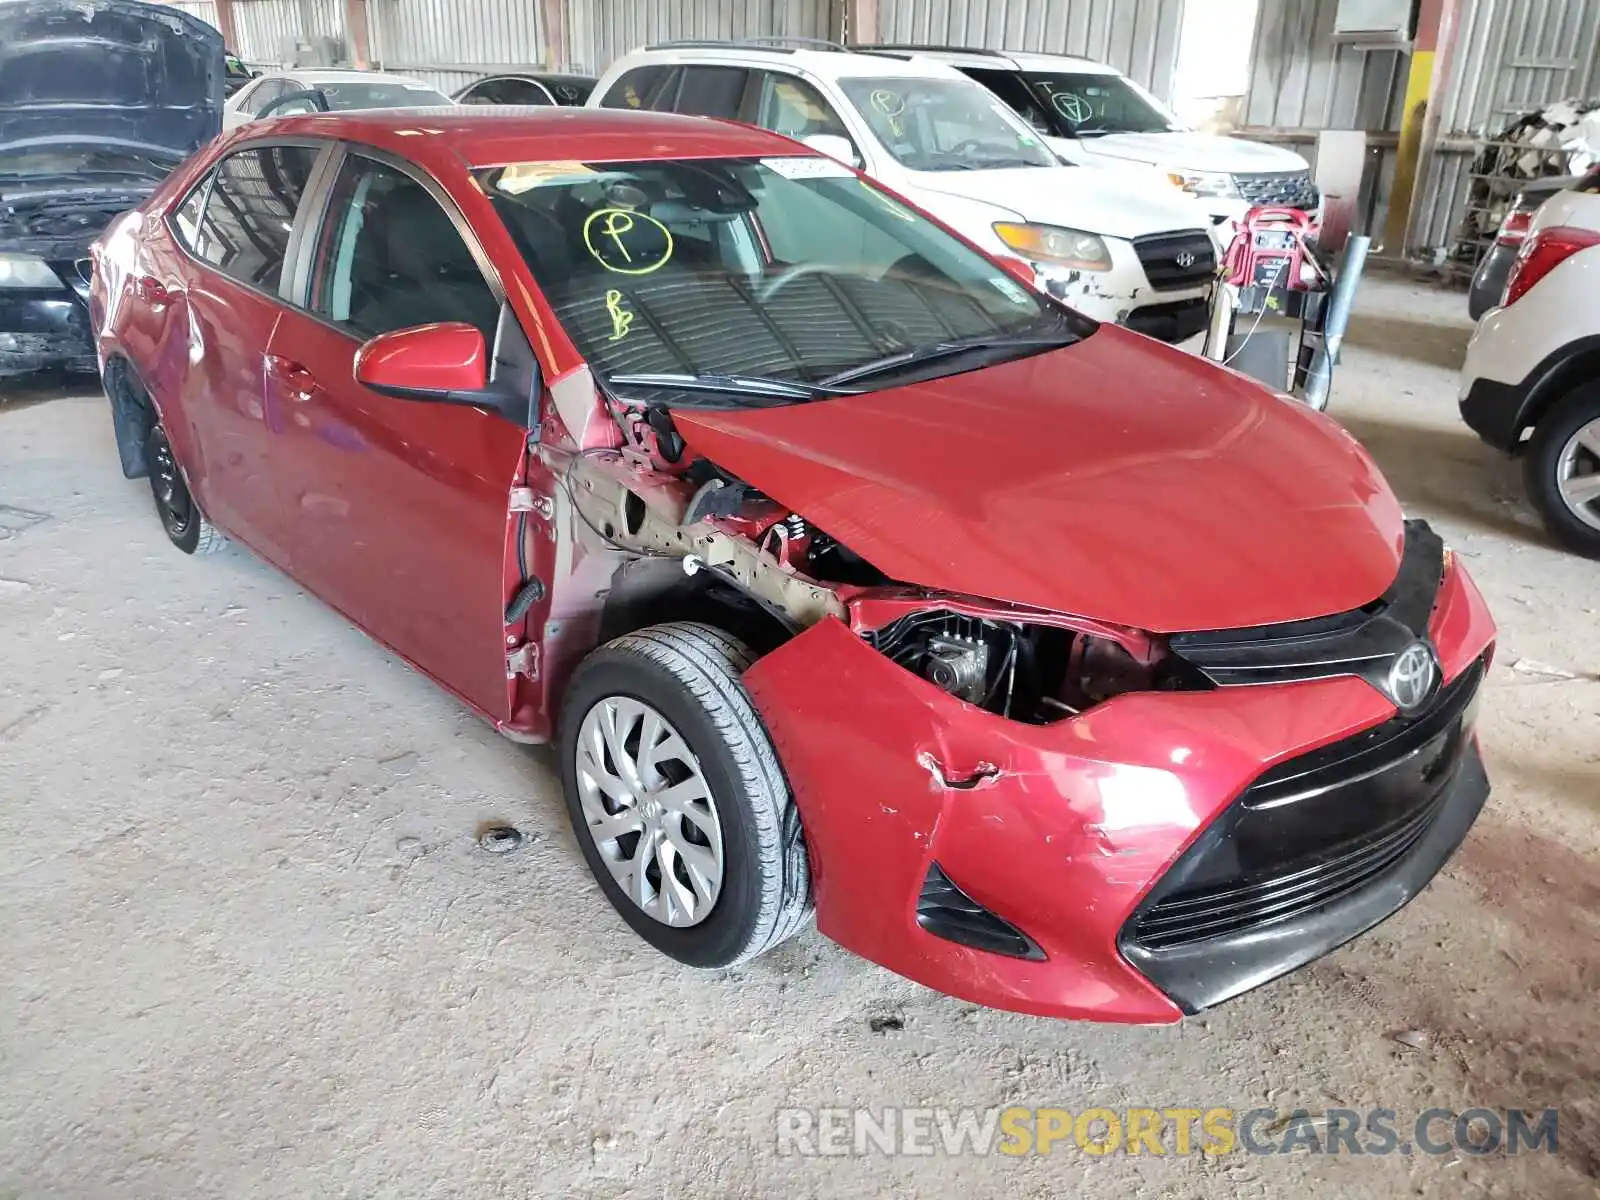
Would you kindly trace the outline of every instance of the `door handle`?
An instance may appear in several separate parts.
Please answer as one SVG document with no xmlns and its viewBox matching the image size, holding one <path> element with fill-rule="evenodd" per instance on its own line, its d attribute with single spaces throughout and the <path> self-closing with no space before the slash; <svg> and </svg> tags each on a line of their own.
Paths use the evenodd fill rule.
<svg viewBox="0 0 1600 1200">
<path fill-rule="evenodd" d="M 285 390 L 292 399 L 302 401 L 309 400 L 318 387 L 315 376 L 303 365 L 279 355 L 269 354 L 266 358 L 266 364 L 269 372 L 278 378 L 285 386 Z"/>
<path fill-rule="evenodd" d="M 135 295 L 143 302 L 158 308 L 167 304 L 171 297 L 166 287 L 158 280 L 150 276 L 140 276 L 135 279 L 134 287 Z"/>
</svg>

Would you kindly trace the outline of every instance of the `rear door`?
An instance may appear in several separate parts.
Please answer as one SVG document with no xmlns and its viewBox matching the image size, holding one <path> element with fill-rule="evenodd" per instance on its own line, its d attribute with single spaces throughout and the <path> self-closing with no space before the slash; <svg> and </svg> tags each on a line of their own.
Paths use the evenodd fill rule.
<svg viewBox="0 0 1600 1200">
<path fill-rule="evenodd" d="M 512 376 L 531 387 L 533 354 L 508 308 L 494 269 L 442 189 L 411 165 L 347 148 L 332 177 L 321 227 L 307 246 L 296 289 L 299 304 L 278 322 L 268 354 L 269 385 L 282 398 L 287 459 L 281 482 L 295 527 L 296 575 L 317 594 L 498 722 L 509 718 L 504 609 L 508 599 L 509 495 L 523 459 L 526 430 L 498 415 L 472 409 L 382 396 L 354 382 L 354 361 L 363 342 L 379 334 L 430 323 L 460 321 L 476 326 L 494 349 L 496 379 Z"/>
<path fill-rule="evenodd" d="M 175 211 L 170 228 L 193 262 L 135 279 L 134 286 L 159 329 L 153 343 L 153 388 L 159 398 L 175 394 L 179 402 L 167 416 L 170 436 L 203 508 L 224 528 L 285 569 L 291 569 L 291 531 L 274 480 L 273 443 L 282 430 L 280 413 L 266 387 L 264 356 L 284 306 L 280 292 L 302 197 L 327 144 L 286 142 L 253 145 L 225 156 Z"/>
</svg>

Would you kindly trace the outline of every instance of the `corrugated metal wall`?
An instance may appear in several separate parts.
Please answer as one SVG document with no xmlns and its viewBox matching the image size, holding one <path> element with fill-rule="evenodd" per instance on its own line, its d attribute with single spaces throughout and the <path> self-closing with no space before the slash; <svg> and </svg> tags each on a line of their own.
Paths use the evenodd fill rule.
<svg viewBox="0 0 1600 1200">
<path fill-rule="evenodd" d="M 1460 220 L 1472 155 L 1462 142 L 1499 133 L 1514 117 L 1561 98 L 1592 95 L 1600 90 L 1600 0 L 1465 0 L 1454 67 L 1439 101 L 1441 148 L 1421 172 L 1419 220 L 1413 225 L 1411 251 L 1426 254 L 1451 243 Z M 1366 52 L 1333 43 L 1332 32 L 1337 0 L 1264 0 L 1252 58 L 1251 88 L 1244 107 L 1247 127 L 1309 132 L 1299 148 L 1307 151 L 1317 129 L 1354 129 L 1392 133 L 1400 129 L 1409 57 L 1392 51 Z M 1394 168 L 1390 149 L 1381 168 L 1379 214 L 1387 203 L 1387 180 Z"/>
<path fill-rule="evenodd" d="M 548 40 L 541 0 L 472 0 L 470 7 L 455 0 L 367 0 L 371 58 L 384 68 L 420 77 L 450 93 L 474 79 L 494 71 L 546 63 Z"/>
<path fill-rule="evenodd" d="M 218 25 L 217 15 L 214 0 L 169 0 L 162 6 L 176 8 L 196 16 L 215 27 Z"/>
<path fill-rule="evenodd" d="M 1333 37 L 1337 0 L 1263 0 L 1253 43 L 1250 87 L 1245 100 L 1245 125 L 1284 129 L 1343 129 L 1398 130 L 1403 106 L 1403 80 L 1408 60 L 1397 51 L 1366 52 L 1335 44 Z"/>
<path fill-rule="evenodd" d="M 1079 55 L 1113 64 L 1164 98 L 1171 95 L 1185 0 L 905 0 L 880 0 L 879 39 L 885 41 L 1039 51 Z"/>
<path fill-rule="evenodd" d="M 568 60 L 576 66 L 598 72 L 623 53 L 649 43 L 684 38 L 722 39 L 763 36 L 827 38 L 830 34 L 830 0 L 568 0 Z"/>
</svg>

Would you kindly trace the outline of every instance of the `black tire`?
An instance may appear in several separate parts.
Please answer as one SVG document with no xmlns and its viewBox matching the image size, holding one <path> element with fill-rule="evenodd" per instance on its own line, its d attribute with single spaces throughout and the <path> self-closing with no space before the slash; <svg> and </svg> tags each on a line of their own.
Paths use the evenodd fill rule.
<svg viewBox="0 0 1600 1200">
<path fill-rule="evenodd" d="M 1524 460 L 1525 486 L 1549 533 L 1566 547 L 1589 557 L 1600 558 L 1600 530 L 1584 522 L 1571 510 L 1561 494 L 1560 461 L 1566 446 L 1583 426 L 1600 419 L 1600 383 L 1583 386 L 1563 398 L 1540 420 L 1529 443 Z"/>
<path fill-rule="evenodd" d="M 227 544 L 225 536 L 206 519 L 188 488 L 164 430 L 158 423 L 150 427 L 145 446 L 148 474 L 157 513 L 170 540 L 177 548 L 188 554 L 210 554 Z"/>
<path fill-rule="evenodd" d="M 652 946 L 682 963 L 701 968 L 727 967 L 761 955 L 799 931 L 811 914 L 809 872 L 797 811 L 769 736 L 739 678 L 755 657 L 741 641 L 713 626 L 682 622 L 652 626 L 617 638 L 592 653 L 576 670 L 563 702 L 559 739 L 563 787 L 575 836 L 597 881 L 623 919 Z M 652 706 L 675 726 L 699 762 L 712 794 L 722 831 L 724 870 L 721 889 L 707 916 L 697 924 L 679 928 L 658 921 L 629 899 L 607 868 L 583 815 L 577 778 L 577 742 L 582 721 L 593 707 L 609 697 L 630 697 Z"/>
</svg>

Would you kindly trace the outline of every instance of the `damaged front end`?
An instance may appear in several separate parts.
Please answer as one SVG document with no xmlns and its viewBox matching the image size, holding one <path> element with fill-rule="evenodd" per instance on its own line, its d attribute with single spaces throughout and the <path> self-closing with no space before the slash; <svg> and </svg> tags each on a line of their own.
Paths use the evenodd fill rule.
<svg viewBox="0 0 1600 1200">
<path fill-rule="evenodd" d="M 571 534 L 575 582 L 556 597 L 556 658 L 565 635 L 575 662 L 583 646 L 651 620 L 706 619 L 736 630 L 762 654 L 744 678 L 794 792 L 808 850 L 819 930 L 848 949 L 925 985 L 985 1005 L 1050 1016 L 1158 1024 L 1210 1006 L 1319 956 L 1400 908 L 1432 877 L 1465 834 L 1488 792 L 1472 735 L 1472 705 L 1494 630 L 1480 597 L 1459 567 L 1418 532 L 1400 579 L 1407 619 L 1436 650 L 1442 679 L 1438 702 L 1403 718 L 1371 679 L 1289 661 L 1265 683 L 1237 687 L 1206 655 L 1174 649 L 1184 639 L 896 580 L 807 517 L 695 452 L 659 414 L 642 407 L 614 411 L 622 444 L 576 452 L 542 451 L 558 482 L 555 522 Z M 1273 817 L 1249 809 L 1258 787 L 1272 791 Z M 1204 913 L 1221 903 L 1230 923 L 1212 930 Z M 1301 763 L 1319 773 L 1315 787 L 1297 788 Z"/>
</svg>

